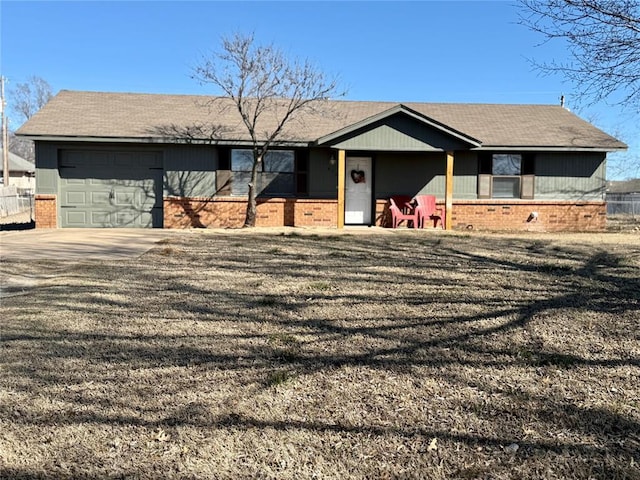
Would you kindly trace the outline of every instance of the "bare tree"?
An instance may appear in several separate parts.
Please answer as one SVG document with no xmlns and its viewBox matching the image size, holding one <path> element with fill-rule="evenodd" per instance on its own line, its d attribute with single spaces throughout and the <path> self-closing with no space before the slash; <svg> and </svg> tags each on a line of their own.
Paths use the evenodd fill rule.
<svg viewBox="0 0 640 480">
<path fill-rule="evenodd" d="M 337 79 L 328 77 L 307 60 L 303 61 L 288 58 L 281 50 L 272 45 L 257 45 L 253 35 L 236 34 L 222 39 L 222 47 L 220 51 L 204 57 L 194 69 L 193 77 L 202 83 L 213 85 L 232 101 L 239 114 L 243 127 L 248 134 L 253 152 L 253 163 L 248 190 L 248 200 L 244 227 L 255 227 L 258 173 L 266 153 L 284 139 L 286 126 L 304 112 L 313 109 L 328 98 L 343 95 L 337 91 Z"/>
<path fill-rule="evenodd" d="M 34 142 L 17 136 L 11 130 L 8 134 L 8 139 L 9 151 L 33 163 L 35 162 L 35 151 Z"/>
<path fill-rule="evenodd" d="M 10 93 L 10 106 L 12 111 L 16 116 L 17 122 L 22 123 L 28 120 L 50 100 L 53 96 L 51 87 L 47 81 L 40 77 L 34 75 L 28 78 L 26 82 L 16 84 Z M 35 150 L 33 141 L 17 137 L 10 131 L 9 138 L 9 150 L 14 153 L 32 162 L 35 162 Z"/>
<path fill-rule="evenodd" d="M 592 104 L 606 99 L 640 112 L 640 0 L 520 0 L 520 23 L 541 34 L 548 41 L 561 38 L 567 42 L 571 61 L 564 63 L 555 61 L 548 63 L 535 63 L 542 71 L 562 74 L 579 89 L 578 95 Z"/>
<path fill-rule="evenodd" d="M 28 78 L 26 82 L 16 84 L 15 88 L 11 91 L 11 98 L 12 110 L 19 115 L 22 122 L 26 121 L 30 118 L 48 102 L 53 96 L 51 87 L 47 81 L 40 77 L 34 75 Z"/>
</svg>

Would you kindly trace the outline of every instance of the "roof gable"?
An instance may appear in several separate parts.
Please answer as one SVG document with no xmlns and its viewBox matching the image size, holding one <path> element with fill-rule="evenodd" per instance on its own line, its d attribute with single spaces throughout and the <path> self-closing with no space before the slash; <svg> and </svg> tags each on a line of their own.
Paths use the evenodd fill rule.
<svg viewBox="0 0 640 480">
<path fill-rule="evenodd" d="M 352 150 L 380 150 L 431 151 L 454 150 L 480 146 L 482 142 L 400 104 L 389 109 L 350 125 L 317 140 L 316 144 Z"/>
</svg>

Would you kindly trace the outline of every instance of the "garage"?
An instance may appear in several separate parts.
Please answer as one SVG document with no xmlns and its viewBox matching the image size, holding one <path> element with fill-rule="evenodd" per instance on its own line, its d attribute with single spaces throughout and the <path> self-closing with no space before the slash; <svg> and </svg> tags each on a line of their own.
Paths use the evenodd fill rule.
<svg viewBox="0 0 640 480">
<path fill-rule="evenodd" d="M 103 150 L 61 150 L 59 156 L 60 200 L 60 226 L 78 228 L 126 227 L 141 228 L 162 227 L 163 220 L 162 209 L 162 152 Z"/>
</svg>

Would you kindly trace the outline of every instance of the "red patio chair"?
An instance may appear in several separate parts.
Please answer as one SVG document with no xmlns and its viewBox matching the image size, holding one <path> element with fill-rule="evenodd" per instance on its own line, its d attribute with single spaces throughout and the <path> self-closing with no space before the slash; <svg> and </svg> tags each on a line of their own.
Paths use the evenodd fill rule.
<svg viewBox="0 0 640 480">
<path fill-rule="evenodd" d="M 432 195 L 419 195 L 414 198 L 417 204 L 416 210 L 417 216 L 417 223 L 419 228 L 424 228 L 426 219 L 430 219 L 433 220 L 433 227 L 436 228 L 439 221 L 442 229 L 444 226 L 444 209 L 436 206 L 436 197 Z"/>
<path fill-rule="evenodd" d="M 411 220 L 413 228 L 417 228 L 418 224 L 418 217 L 416 209 L 411 203 L 411 196 L 398 195 L 390 197 L 390 210 L 392 218 L 392 228 L 397 228 L 402 221 L 407 220 L 407 228 Z"/>
</svg>

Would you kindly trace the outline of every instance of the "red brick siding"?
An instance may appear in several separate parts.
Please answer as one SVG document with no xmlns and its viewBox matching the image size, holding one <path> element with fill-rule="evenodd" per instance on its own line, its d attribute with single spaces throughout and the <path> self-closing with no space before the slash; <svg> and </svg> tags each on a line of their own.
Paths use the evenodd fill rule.
<svg viewBox="0 0 640 480">
<path fill-rule="evenodd" d="M 452 223 L 454 230 L 470 229 L 492 231 L 604 231 L 606 218 L 606 204 L 602 202 L 577 203 L 571 202 L 508 202 L 492 200 L 459 200 L 453 204 Z M 246 206 L 246 198 L 219 197 L 214 199 L 200 198 L 171 198 L 164 198 L 164 228 L 210 227 L 215 228 L 237 228 L 243 225 Z M 257 226 L 337 227 L 337 201 L 328 199 L 295 199 L 274 198 L 258 200 Z M 375 226 L 388 226 L 388 200 L 378 198 L 375 205 Z M 533 211 L 538 213 L 537 219 L 527 221 Z"/>
<path fill-rule="evenodd" d="M 36 194 L 35 197 L 34 207 L 35 213 L 35 224 L 36 228 L 57 228 L 57 199 L 56 195 L 48 194 Z"/>
<path fill-rule="evenodd" d="M 294 207 L 294 226 L 310 226 L 333 227 L 337 227 L 337 200 L 307 199 L 292 200 Z"/>
<path fill-rule="evenodd" d="M 220 197 L 215 199 L 203 198 L 182 198 L 170 197 L 164 199 L 164 228 L 173 228 L 207 227 L 216 228 L 238 228 L 243 225 L 245 217 L 247 198 Z M 270 198 L 271 199 L 258 199 L 256 225 L 264 227 L 273 226 L 312 226 L 335 227 L 337 223 L 337 200 Z"/>
<path fill-rule="evenodd" d="M 459 230 L 466 229 L 499 231 L 501 230 L 540 231 L 605 231 L 606 213 L 606 202 L 587 202 L 583 203 L 567 202 L 512 202 L 488 201 L 460 201 L 454 202 L 452 216 L 452 224 L 454 229 Z M 538 213 L 537 219 L 528 220 L 532 212 Z"/>
</svg>

